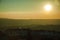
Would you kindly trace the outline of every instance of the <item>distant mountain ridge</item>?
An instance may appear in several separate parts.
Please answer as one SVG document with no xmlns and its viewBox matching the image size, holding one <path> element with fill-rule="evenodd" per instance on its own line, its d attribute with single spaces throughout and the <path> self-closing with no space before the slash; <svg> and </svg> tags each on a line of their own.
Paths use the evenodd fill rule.
<svg viewBox="0 0 60 40">
<path fill-rule="evenodd" d="M 10 19 L 4 18 L 0 18 L 0 25 L 60 25 L 60 19 Z"/>
</svg>

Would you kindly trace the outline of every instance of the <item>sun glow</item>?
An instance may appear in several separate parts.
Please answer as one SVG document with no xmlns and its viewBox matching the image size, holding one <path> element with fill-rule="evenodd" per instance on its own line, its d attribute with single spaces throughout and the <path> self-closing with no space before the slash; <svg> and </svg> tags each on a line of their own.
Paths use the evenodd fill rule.
<svg viewBox="0 0 60 40">
<path fill-rule="evenodd" d="M 47 11 L 51 11 L 52 9 L 52 5 L 48 4 L 44 6 L 44 10 Z"/>
</svg>

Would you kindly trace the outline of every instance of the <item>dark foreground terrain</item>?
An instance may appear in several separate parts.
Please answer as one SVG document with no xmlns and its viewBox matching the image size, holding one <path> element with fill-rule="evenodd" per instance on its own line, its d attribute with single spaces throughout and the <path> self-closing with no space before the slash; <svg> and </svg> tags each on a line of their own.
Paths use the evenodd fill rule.
<svg viewBox="0 0 60 40">
<path fill-rule="evenodd" d="M 60 40 L 60 19 L 18 19 L 20 20 L 14 19 L 8 19 L 0 18 L 0 40 Z"/>
<path fill-rule="evenodd" d="M 4 31 L 0 31 L 0 40 L 60 40 L 60 32 L 59 31 L 55 31 L 45 30 L 36 30 L 24 29 L 8 29 Z"/>
</svg>

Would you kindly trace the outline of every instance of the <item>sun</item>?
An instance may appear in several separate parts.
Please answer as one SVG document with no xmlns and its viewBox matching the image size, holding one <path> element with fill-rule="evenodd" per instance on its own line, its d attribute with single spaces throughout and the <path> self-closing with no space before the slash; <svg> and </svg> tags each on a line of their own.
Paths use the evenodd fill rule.
<svg viewBox="0 0 60 40">
<path fill-rule="evenodd" d="M 48 4 L 44 6 L 44 10 L 47 11 L 51 11 L 52 9 L 52 5 Z"/>
</svg>

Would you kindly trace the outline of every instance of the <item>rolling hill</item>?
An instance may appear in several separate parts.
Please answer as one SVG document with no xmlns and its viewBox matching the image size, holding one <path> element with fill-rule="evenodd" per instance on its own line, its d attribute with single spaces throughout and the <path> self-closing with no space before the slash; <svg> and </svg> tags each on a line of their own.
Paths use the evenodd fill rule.
<svg viewBox="0 0 60 40">
<path fill-rule="evenodd" d="M 4 18 L 0 18 L 0 27 L 2 27 L 7 28 L 5 27 L 11 28 L 22 27 L 26 28 L 39 29 L 43 29 L 54 30 L 58 30 L 56 29 L 60 30 L 60 19 L 10 19 Z"/>
</svg>

